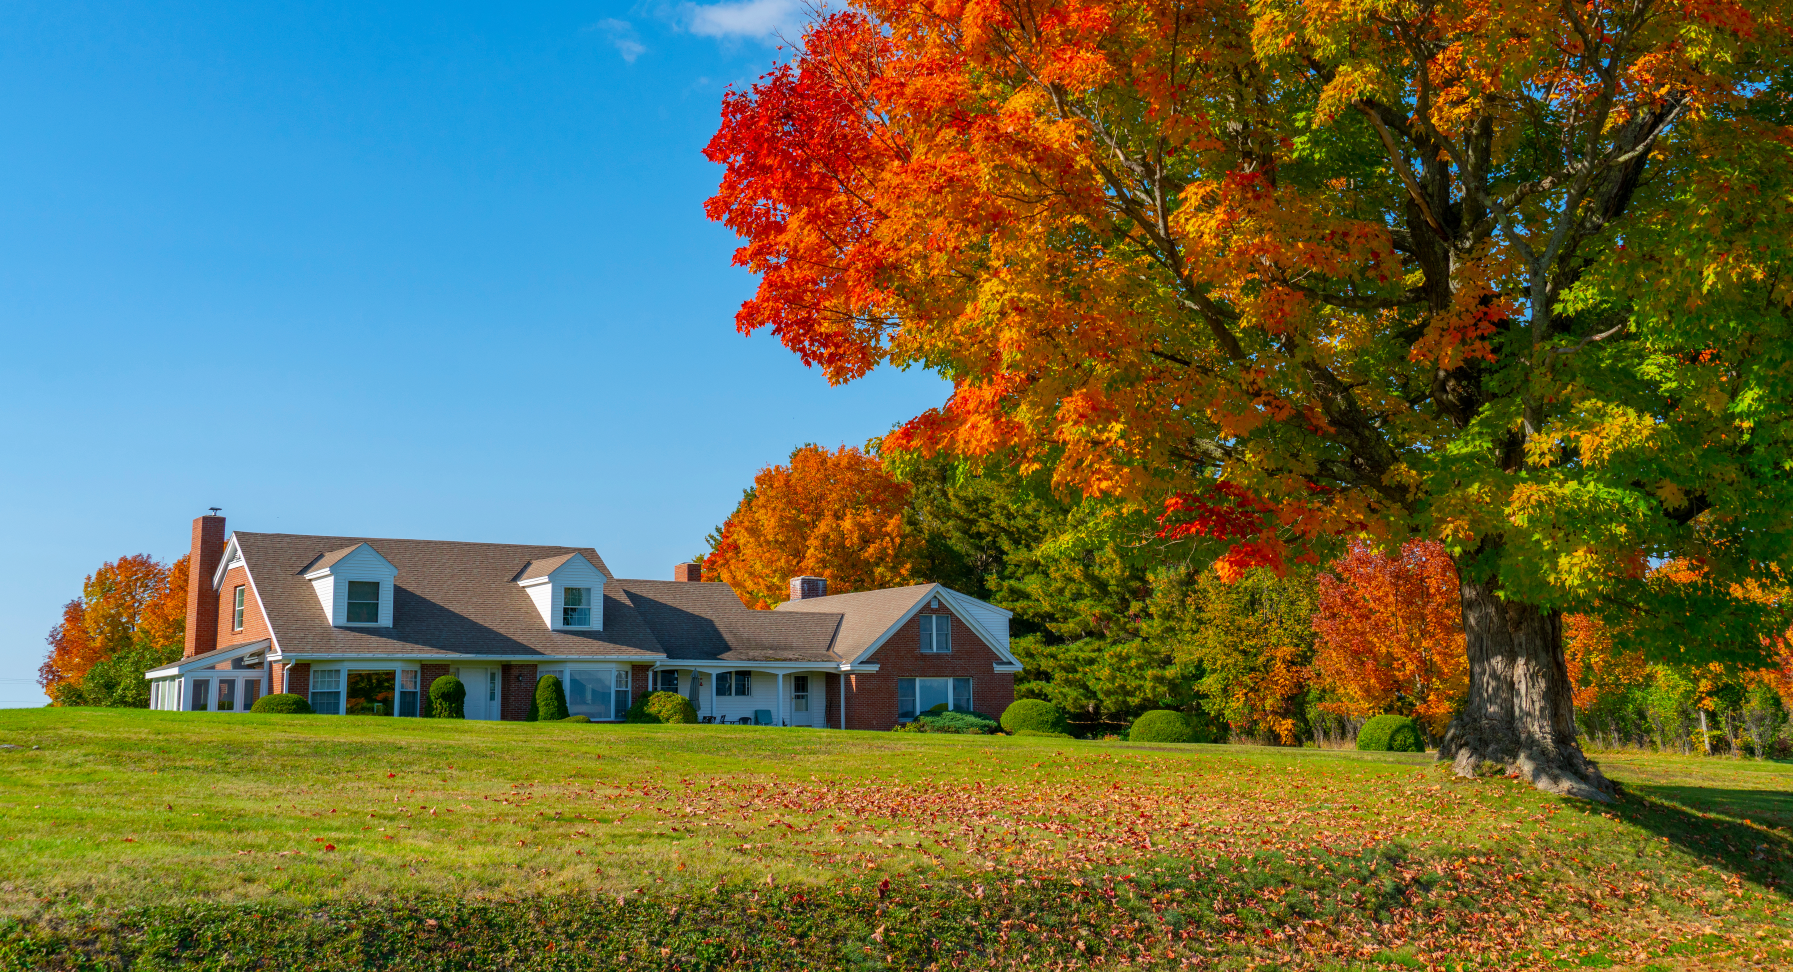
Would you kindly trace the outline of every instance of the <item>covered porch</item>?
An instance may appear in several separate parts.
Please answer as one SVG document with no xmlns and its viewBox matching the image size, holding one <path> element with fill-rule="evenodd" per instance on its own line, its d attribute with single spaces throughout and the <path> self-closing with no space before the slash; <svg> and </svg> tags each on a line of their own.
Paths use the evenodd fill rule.
<svg viewBox="0 0 1793 972">
<path fill-rule="evenodd" d="M 714 724 L 830 727 L 828 677 L 837 673 L 811 663 L 692 663 L 672 662 L 657 667 L 651 675 L 653 690 L 674 692 L 689 698 L 701 722 Z"/>
</svg>

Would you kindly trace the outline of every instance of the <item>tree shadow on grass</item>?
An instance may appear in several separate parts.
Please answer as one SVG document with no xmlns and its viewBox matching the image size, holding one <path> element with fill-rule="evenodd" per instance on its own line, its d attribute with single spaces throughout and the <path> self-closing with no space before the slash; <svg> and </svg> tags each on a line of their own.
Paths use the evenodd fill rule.
<svg viewBox="0 0 1793 972">
<path fill-rule="evenodd" d="M 1619 800 L 1610 808 L 1613 815 L 1668 841 L 1712 866 L 1775 891 L 1782 896 L 1793 897 L 1793 794 L 1768 790 L 1625 783 Z"/>
</svg>

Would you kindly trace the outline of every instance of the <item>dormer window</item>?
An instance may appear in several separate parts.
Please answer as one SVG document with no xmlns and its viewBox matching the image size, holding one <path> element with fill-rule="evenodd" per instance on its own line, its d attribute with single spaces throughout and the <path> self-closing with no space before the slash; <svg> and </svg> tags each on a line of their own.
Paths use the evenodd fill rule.
<svg viewBox="0 0 1793 972">
<path fill-rule="evenodd" d="M 601 631 L 603 627 L 604 585 L 609 579 L 581 552 L 569 552 L 552 557 L 528 562 L 516 576 L 515 581 L 526 593 L 545 625 L 555 630 Z"/>
<path fill-rule="evenodd" d="M 591 627 L 590 588 L 567 587 L 563 589 L 562 627 Z"/>
<path fill-rule="evenodd" d="M 378 624 L 380 620 L 380 605 L 381 583 L 377 581 L 347 581 L 347 624 Z"/>
<path fill-rule="evenodd" d="M 391 627 L 394 623 L 394 584 L 397 573 L 396 567 L 368 543 L 362 542 L 350 547 L 323 554 L 309 566 L 303 575 L 313 586 L 321 607 L 333 626 L 370 626 Z"/>
</svg>

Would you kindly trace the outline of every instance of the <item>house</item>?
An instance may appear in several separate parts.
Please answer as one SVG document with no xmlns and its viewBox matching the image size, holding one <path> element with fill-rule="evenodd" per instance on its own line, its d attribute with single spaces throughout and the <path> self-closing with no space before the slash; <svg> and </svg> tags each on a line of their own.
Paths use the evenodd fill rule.
<svg viewBox="0 0 1793 972">
<path fill-rule="evenodd" d="M 1008 611 L 937 584 L 829 595 L 822 577 L 792 578 L 789 601 L 771 611 L 749 610 L 727 584 L 702 581 L 699 564 L 677 564 L 672 581 L 616 579 L 593 548 L 226 532 L 224 516 L 207 514 L 193 521 L 186 642 L 182 660 L 148 672 L 152 709 L 243 713 L 264 693 L 305 695 L 318 713 L 403 717 L 426 716 L 431 683 L 453 673 L 467 686 L 467 719 L 524 720 L 540 677 L 555 673 L 565 687 L 571 712 L 598 721 L 618 721 L 636 698 L 654 689 L 685 694 L 704 720 L 885 731 L 940 703 L 997 717 L 1013 699 L 1014 675 L 1021 667 L 1008 649 Z"/>
</svg>

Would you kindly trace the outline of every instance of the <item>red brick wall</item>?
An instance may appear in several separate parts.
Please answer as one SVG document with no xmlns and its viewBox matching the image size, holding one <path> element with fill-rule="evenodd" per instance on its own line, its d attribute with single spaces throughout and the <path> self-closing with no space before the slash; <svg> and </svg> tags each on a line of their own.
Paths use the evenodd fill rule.
<svg viewBox="0 0 1793 972">
<path fill-rule="evenodd" d="M 824 676 L 825 712 L 825 725 L 830 728 L 840 728 L 840 704 L 841 678 L 839 674 L 829 673 Z"/>
<path fill-rule="evenodd" d="M 191 657 L 215 649 L 218 643 L 209 637 L 216 630 L 217 602 L 212 596 L 211 581 L 222 556 L 226 541 L 225 520 L 222 516 L 204 516 L 193 520 L 190 550 L 187 620 L 183 657 Z"/>
<path fill-rule="evenodd" d="M 880 666 L 877 673 L 857 673 L 849 676 L 848 729 L 888 730 L 897 724 L 897 679 L 912 677 L 972 677 L 974 709 L 997 719 L 1013 700 L 1014 675 L 994 672 L 992 666 L 1004 660 L 955 615 L 951 629 L 951 652 L 947 654 L 923 654 L 920 650 L 920 621 L 912 617 L 865 662 Z M 922 614 L 951 614 L 945 610 L 923 609 Z"/>
<path fill-rule="evenodd" d="M 642 696 L 650 693 L 653 665 L 632 665 L 631 670 L 631 701 L 639 700 Z"/>
<path fill-rule="evenodd" d="M 526 719 L 534 694 L 537 678 L 537 664 L 506 664 L 501 667 L 500 685 L 501 719 L 508 721 L 522 721 Z"/>
<path fill-rule="evenodd" d="M 286 692 L 299 695 L 308 699 L 309 689 L 310 663 L 299 663 L 286 666 Z"/>
<path fill-rule="evenodd" d="M 268 625 L 263 617 L 245 568 L 237 567 L 226 572 L 216 598 L 216 646 L 236 644 L 268 638 Z M 241 631 L 233 630 L 234 610 L 234 592 L 237 585 L 245 586 L 244 626 Z"/>
<path fill-rule="evenodd" d="M 284 691 L 286 664 L 277 663 L 269 663 L 269 675 L 268 694 L 276 694 Z"/>
</svg>

